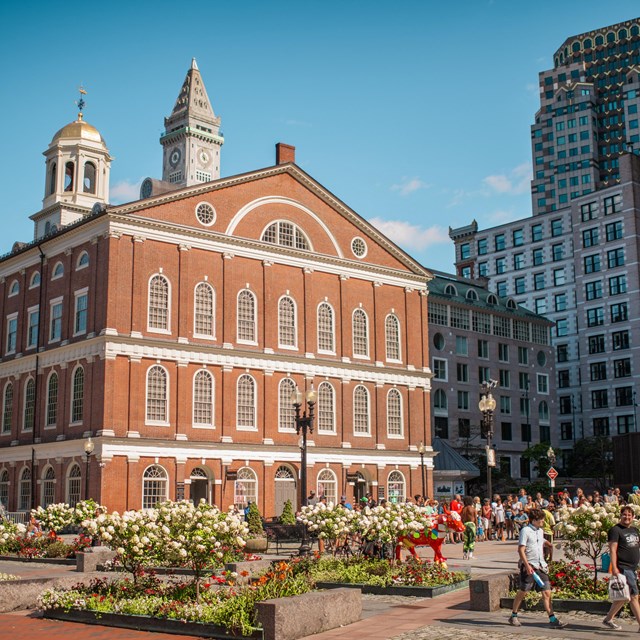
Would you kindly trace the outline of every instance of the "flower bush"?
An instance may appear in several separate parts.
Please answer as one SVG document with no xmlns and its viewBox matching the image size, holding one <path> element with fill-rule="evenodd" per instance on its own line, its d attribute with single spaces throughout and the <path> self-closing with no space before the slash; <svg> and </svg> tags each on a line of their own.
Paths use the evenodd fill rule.
<svg viewBox="0 0 640 640">
<path fill-rule="evenodd" d="M 0 553 L 4 553 L 15 552 L 17 549 L 17 538 L 26 532 L 26 527 L 21 524 L 17 524 L 7 520 L 2 520 L 0 523 Z"/>
<path fill-rule="evenodd" d="M 74 508 L 65 503 L 56 503 L 48 505 L 46 508 L 41 506 L 31 510 L 31 517 L 36 519 L 43 530 L 58 532 L 71 526 L 81 526 L 83 522 L 89 519 L 95 518 L 99 513 L 106 512 L 106 508 L 98 504 L 92 500 L 88 500 L 77 503 Z"/>
</svg>

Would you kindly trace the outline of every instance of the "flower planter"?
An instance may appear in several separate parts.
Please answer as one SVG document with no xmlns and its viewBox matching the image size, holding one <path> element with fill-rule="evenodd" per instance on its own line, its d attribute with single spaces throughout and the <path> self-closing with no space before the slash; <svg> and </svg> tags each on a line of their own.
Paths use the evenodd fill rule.
<svg viewBox="0 0 640 640">
<path fill-rule="evenodd" d="M 30 562 L 43 564 L 64 565 L 76 565 L 76 558 L 45 558 L 33 557 L 35 558 L 22 557 L 15 555 L 0 555 L 0 560 L 16 562 Z"/>
<path fill-rule="evenodd" d="M 596 615 L 605 615 L 609 610 L 612 604 L 607 600 L 586 600 L 553 598 L 553 606 L 555 611 L 564 612 L 580 611 Z M 500 604 L 501 608 L 512 609 L 514 598 L 508 597 L 500 598 Z M 533 606 L 528 606 L 524 601 L 522 607 L 524 610 L 540 611 L 544 611 L 544 606 L 541 602 Z"/>
<path fill-rule="evenodd" d="M 268 540 L 265 536 L 260 538 L 251 538 L 247 540 L 244 550 L 248 553 L 266 553 L 268 546 Z"/>
<path fill-rule="evenodd" d="M 469 581 L 465 580 L 456 583 L 431 587 L 407 586 L 400 585 L 384 587 L 382 586 L 351 583 L 316 582 L 316 588 L 321 589 L 351 588 L 360 590 L 364 594 L 383 595 L 406 596 L 411 596 L 425 598 L 432 598 L 453 591 L 469 587 Z"/>
<path fill-rule="evenodd" d="M 43 612 L 44 617 L 59 620 L 144 631 L 161 632 L 182 635 L 190 635 L 215 639 L 256 640 L 263 638 L 263 630 L 257 629 L 249 636 L 234 635 L 223 628 L 215 625 L 144 616 L 126 615 L 88 611 L 79 611 L 75 610 L 67 611 L 60 609 L 50 609 Z"/>
</svg>

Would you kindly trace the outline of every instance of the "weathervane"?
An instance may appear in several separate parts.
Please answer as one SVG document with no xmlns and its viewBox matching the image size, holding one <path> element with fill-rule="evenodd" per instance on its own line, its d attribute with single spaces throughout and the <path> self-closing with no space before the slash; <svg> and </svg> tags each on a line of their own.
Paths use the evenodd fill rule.
<svg viewBox="0 0 640 640">
<path fill-rule="evenodd" d="M 82 120 L 83 115 L 82 112 L 85 105 L 85 101 L 83 96 L 87 95 L 87 91 L 85 90 L 84 89 L 82 85 L 80 85 L 78 89 L 80 96 L 79 100 L 75 102 L 79 109 L 78 120 Z"/>
</svg>

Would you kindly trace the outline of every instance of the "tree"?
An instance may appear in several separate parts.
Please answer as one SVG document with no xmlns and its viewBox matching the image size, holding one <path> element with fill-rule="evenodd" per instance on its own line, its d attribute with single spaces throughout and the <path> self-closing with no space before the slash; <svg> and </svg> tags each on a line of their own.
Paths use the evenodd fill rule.
<svg viewBox="0 0 640 640">
<path fill-rule="evenodd" d="M 292 505 L 291 500 L 287 499 L 285 503 L 281 514 L 279 519 L 281 524 L 288 525 L 296 525 L 296 518 L 293 509 Z"/>
<path fill-rule="evenodd" d="M 252 501 L 249 506 L 247 518 L 247 522 L 249 534 L 254 537 L 260 537 L 264 535 L 264 530 L 261 515 L 256 503 Z"/>
<path fill-rule="evenodd" d="M 533 470 L 537 472 L 537 477 L 543 477 L 547 472 L 551 466 L 551 463 L 548 456 L 548 451 L 550 446 L 550 442 L 541 442 L 537 444 L 529 446 L 522 454 L 523 457 L 530 460 L 533 466 Z"/>
<path fill-rule="evenodd" d="M 613 471 L 613 448 L 611 440 L 606 437 L 589 437 L 577 441 L 572 452 L 569 457 L 567 470 L 570 476 L 585 478 L 594 478 L 598 489 L 603 493 L 610 484 Z"/>
</svg>

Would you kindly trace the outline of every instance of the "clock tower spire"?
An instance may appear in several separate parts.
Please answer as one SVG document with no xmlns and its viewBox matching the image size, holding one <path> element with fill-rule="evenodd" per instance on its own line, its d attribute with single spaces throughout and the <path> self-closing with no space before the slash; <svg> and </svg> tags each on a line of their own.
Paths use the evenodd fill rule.
<svg viewBox="0 0 640 640">
<path fill-rule="evenodd" d="M 219 130 L 221 121 L 214 113 L 197 64 L 194 57 L 187 73 L 171 115 L 165 119 L 165 130 L 160 139 L 163 149 L 163 171 L 162 180 L 171 183 L 177 187 L 188 186 L 218 179 L 220 175 L 220 150 L 225 140 Z"/>
</svg>

